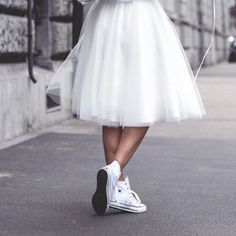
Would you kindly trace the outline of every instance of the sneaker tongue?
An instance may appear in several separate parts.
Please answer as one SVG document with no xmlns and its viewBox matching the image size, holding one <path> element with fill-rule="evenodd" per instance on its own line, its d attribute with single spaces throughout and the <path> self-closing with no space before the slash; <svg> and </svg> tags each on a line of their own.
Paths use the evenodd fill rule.
<svg viewBox="0 0 236 236">
<path fill-rule="evenodd" d="M 118 183 L 119 187 L 126 189 L 128 189 L 126 188 L 130 189 L 130 186 L 128 176 L 126 176 L 124 181 L 119 180 Z"/>
<path fill-rule="evenodd" d="M 125 188 L 126 184 L 125 186 L 125 181 L 120 181 L 119 179 L 118 184 L 119 186 L 123 188 Z"/>
</svg>

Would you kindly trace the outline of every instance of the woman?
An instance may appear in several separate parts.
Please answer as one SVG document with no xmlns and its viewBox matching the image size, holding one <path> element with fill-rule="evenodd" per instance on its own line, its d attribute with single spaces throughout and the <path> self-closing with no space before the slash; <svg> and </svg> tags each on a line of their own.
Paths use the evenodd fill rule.
<svg viewBox="0 0 236 236">
<path fill-rule="evenodd" d="M 201 119 L 206 113 L 188 60 L 172 22 L 166 14 L 159 0 L 78 0 L 83 4 L 92 2 L 83 24 L 78 42 L 54 76 L 49 85 L 47 92 L 56 102 L 56 96 L 63 100 L 62 105 L 69 107 L 77 117 L 83 120 L 92 121 L 102 126 L 102 134 L 106 164 L 97 172 L 97 187 L 92 199 L 92 206 L 97 214 L 103 215 L 110 207 L 136 213 L 146 212 L 146 207 L 135 192 L 131 190 L 128 177 L 124 175 L 123 170 L 141 143 L 150 126 L 157 122 L 178 122 L 190 118 L 196 118 Z M 67 84 L 72 84 L 71 89 L 62 90 Z M 61 93 L 54 89 L 60 84 Z"/>
</svg>

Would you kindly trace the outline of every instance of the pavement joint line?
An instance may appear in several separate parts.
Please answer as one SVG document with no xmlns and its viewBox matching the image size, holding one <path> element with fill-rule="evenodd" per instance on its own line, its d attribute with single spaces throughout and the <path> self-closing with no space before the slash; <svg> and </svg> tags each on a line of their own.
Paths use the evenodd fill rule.
<svg viewBox="0 0 236 236">
<path fill-rule="evenodd" d="M 47 128 L 40 130 L 29 133 L 15 138 L 11 140 L 8 140 L 2 143 L 0 143 L 0 151 L 11 147 L 21 143 L 38 137 L 45 134 L 52 133 L 59 134 L 76 135 L 81 135 L 85 134 L 88 135 L 92 135 L 99 134 L 96 132 L 90 132 L 90 133 L 86 131 L 77 132 L 65 131 L 65 129 L 62 133 L 62 131 L 55 130 L 52 128 Z M 183 134 L 180 136 L 166 135 L 160 134 L 151 133 L 147 134 L 147 137 L 166 138 L 176 138 L 174 139 L 183 138 L 192 138 L 196 140 L 205 139 L 210 140 L 208 139 L 226 140 L 228 139 L 223 136 L 223 137 L 218 136 L 213 138 L 214 137 L 204 136 L 192 136 L 190 137 L 189 135 Z M 231 137 L 232 138 L 228 138 L 230 140 L 233 138 Z M 0 172 L 0 176 L 1 178 L 1 174 Z"/>
<path fill-rule="evenodd" d="M 48 133 L 43 131 L 38 130 L 37 131 L 33 131 L 29 133 L 21 135 L 12 139 L 4 141 L 5 142 L 0 143 L 0 150 L 2 150 L 13 146 L 21 143 L 37 137 L 45 133 Z"/>
</svg>

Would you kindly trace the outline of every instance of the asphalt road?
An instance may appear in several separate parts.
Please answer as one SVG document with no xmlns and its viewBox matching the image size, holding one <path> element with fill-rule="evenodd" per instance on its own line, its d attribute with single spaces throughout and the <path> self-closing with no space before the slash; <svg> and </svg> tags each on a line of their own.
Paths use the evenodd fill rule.
<svg viewBox="0 0 236 236">
<path fill-rule="evenodd" d="M 0 151 L 0 236 L 58 236 L 127 235 L 188 236 L 236 236 L 236 230 L 236 154 L 235 139 L 210 139 L 175 137 L 177 138 L 157 137 L 150 137 L 146 136 L 126 168 L 126 173 L 129 177 L 132 189 L 138 193 L 140 198 L 147 206 L 147 212 L 142 214 L 125 213 L 120 211 L 110 210 L 106 216 L 99 216 L 94 213 L 91 204 L 91 197 L 95 189 L 97 169 L 104 165 L 104 157 L 100 135 L 48 133 Z"/>
</svg>

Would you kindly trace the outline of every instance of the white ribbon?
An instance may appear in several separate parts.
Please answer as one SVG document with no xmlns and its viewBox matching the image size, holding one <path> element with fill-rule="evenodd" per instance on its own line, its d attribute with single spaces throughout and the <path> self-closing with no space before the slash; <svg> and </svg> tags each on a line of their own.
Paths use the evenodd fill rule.
<svg viewBox="0 0 236 236">
<path fill-rule="evenodd" d="M 196 74 L 194 78 L 194 82 L 195 82 L 202 66 L 207 55 L 214 41 L 215 30 L 216 26 L 216 7 L 215 0 L 212 0 L 213 6 L 213 24 L 212 35 L 210 44 L 208 48 L 205 53 Z"/>
</svg>

